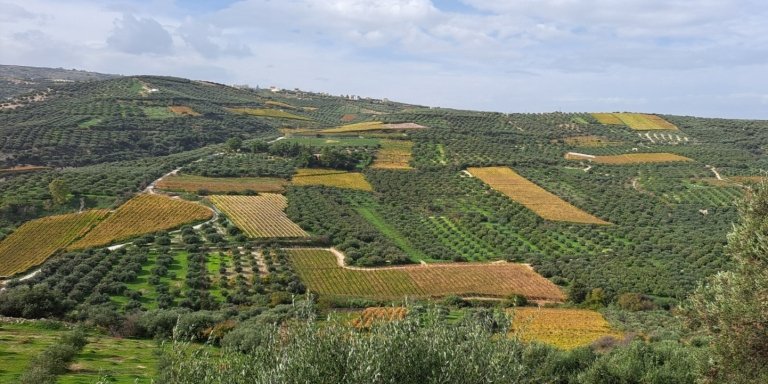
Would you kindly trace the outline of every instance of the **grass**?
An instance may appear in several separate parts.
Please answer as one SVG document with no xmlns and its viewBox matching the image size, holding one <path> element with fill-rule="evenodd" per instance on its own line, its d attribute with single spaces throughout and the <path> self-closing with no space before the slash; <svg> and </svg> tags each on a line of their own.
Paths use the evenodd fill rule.
<svg viewBox="0 0 768 384">
<path fill-rule="evenodd" d="M 379 145 L 379 140 L 372 138 L 342 137 L 324 137 L 320 138 L 314 137 L 293 137 L 283 140 L 287 142 L 295 143 L 307 146 L 318 147 L 333 147 L 337 146 L 350 147 L 358 147 L 365 146 L 374 147 Z"/>
<path fill-rule="evenodd" d="M 546 220 L 605 225 L 610 224 L 574 206 L 548 191 L 521 176 L 508 167 L 486 167 L 482 168 L 467 168 L 469 172 L 496 190 L 516 201 Z"/>
<path fill-rule="evenodd" d="M 290 249 L 288 252 L 300 278 L 311 291 L 324 295 L 348 297 L 362 297 L 380 299 L 392 299 L 406 296 L 429 297 L 441 297 L 450 295 L 491 297 L 496 298 L 506 297 L 512 294 L 518 294 L 534 299 L 562 301 L 565 297 L 558 287 L 523 264 L 503 263 L 433 264 L 425 266 L 405 266 L 401 267 L 357 270 L 342 268 L 337 263 L 336 256 L 328 250 L 314 249 Z"/>
<path fill-rule="evenodd" d="M 96 125 L 101 123 L 104 119 L 100 117 L 93 117 L 78 124 L 79 128 L 89 128 Z"/>
<path fill-rule="evenodd" d="M 163 107 L 157 106 L 155 107 L 143 107 L 142 109 L 144 113 L 148 118 L 153 119 L 163 119 L 172 118 L 177 116 L 177 114 L 171 111 L 168 107 Z"/>
<path fill-rule="evenodd" d="M 393 227 L 382 218 L 372 208 L 359 206 L 355 208 L 355 210 L 385 236 L 391 240 L 414 261 L 417 261 L 429 259 L 423 252 L 416 248 Z"/>
<path fill-rule="evenodd" d="M 283 119 L 288 119 L 309 121 L 313 119 L 306 117 L 297 115 L 280 110 L 271 109 L 249 108 L 228 108 L 227 110 L 233 113 L 252 115 L 252 116 L 269 117 Z"/>
<path fill-rule="evenodd" d="M 537 341 L 565 349 L 570 349 L 591 344 L 599 339 L 604 337 L 623 338 L 621 333 L 612 329 L 609 324 L 599 312 L 581 309 L 521 307 L 514 309 L 513 330 L 522 339 L 528 341 Z"/>
<path fill-rule="evenodd" d="M 598 164 L 619 165 L 629 164 L 650 163 L 683 162 L 694 161 L 691 159 L 680 155 L 669 153 L 634 153 L 618 155 L 595 156 L 570 152 L 565 154 L 565 158 L 569 160 L 587 160 Z"/>
<path fill-rule="evenodd" d="M 231 192 L 242 193 L 246 191 L 280 193 L 285 190 L 286 180 L 278 178 L 261 177 L 251 178 L 217 178 L 189 175 L 173 175 L 166 177 L 157 184 L 157 188 L 172 191 L 178 191 L 196 193 L 203 190 L 215 193 L 226 193 Z"/>
<path fill-rule="evenodd" d="M 323 169 L 298 169 L 296 174 L 293 178 L 291 183 L 298 186 L 321 185 L 340 188 L 351 189 L 366 191 L 373 191 L 373 187 L 368 183 L 363 174 L 355 172 L 351 172 Z"/>
<path fill-rule="evenodd" d="M 92 384 L 105 375 L 111 376 L 115 383 L 128 384 L 138 383 L 142 384 L 151 382 L 151 378 L 155 376 L 158 358 L 155 354 L 158 345 L 152 340 L 134 340 L 113 338 L 93 331 L 88 334 L 88 343 L 80 354 L 76 356 L 72 367 L 74 369 L 58 377 L 57 383 L 74 384 Z M 0 323 L 0 383 L 15 383 L 28 365 L 30 360 L 48 346 L 56 342 L 67 329 L 52 329 L 39 321 L 32 321 L 19 324 Z"/>
<path fill-rule="evenodd" d="M 333 128 L 321 130 L 320 133 L 328 134 L 337 133 L 360 132 L 368 131 L 373 130 L 379 130 L 384 129 L 384 123 L 379 121 L 369 121 L 367 122 L 363 122 L 345 125 Z"/>
</svg>

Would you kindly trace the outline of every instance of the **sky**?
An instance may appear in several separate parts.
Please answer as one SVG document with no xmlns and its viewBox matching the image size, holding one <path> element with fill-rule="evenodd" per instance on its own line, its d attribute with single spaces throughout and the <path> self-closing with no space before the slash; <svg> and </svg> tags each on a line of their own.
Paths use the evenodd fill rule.
<svg viewBox="0 0 768 384">
<path fill-rule="evenodd" d="M 599 112 L 626 111 L 714 117 L 768 119 L 768 2 L 761 0 L 249 0 L 236 1 L 110 0 L 0 0 L 0 64 L 61 67 L 127 75 L 144 74 L 167 75 L 232 84 L 283 88 L 390 99 L 429 106 L 504 112 Z"/>
</svg>

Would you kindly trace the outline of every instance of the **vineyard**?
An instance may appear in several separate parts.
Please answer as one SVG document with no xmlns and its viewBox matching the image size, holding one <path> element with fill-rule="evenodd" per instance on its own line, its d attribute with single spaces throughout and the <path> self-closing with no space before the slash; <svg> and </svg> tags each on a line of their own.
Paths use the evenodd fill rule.
<svg viewBox="0 0 768 384">
<path fill-rule="evenodd" d="M 413 142 L 402 140 L 381 140 L 381 147 L 376 153 L 372 168 L 385 169 L 411 169 L 409 164 L 411 160 L 413 147 Z"/>
<path fill-rule="evenodd" d="M 602 124 L 609 125 L 625 125 L 634 130 L 644 131 L 645 130 L 677 130 L 678 128 L 673 124 L 656 115 L 633 113 L 594 113 L 591 115 Z"/>
<path fill-rule="evenodd" d="M 358 316 L 351 321 L 351 325 L 356 328 L 367 329 L 376 324 L 376 323 L 400 320 L 404 319 L 408 312 L 407 308 L 403 307 L 370 307 L 364 309 Z"/>
<path fill-rule="evenodd" d="M 513 332 L 524 340 L 529 341 L 536 341 L 553 345 L 560 348 L 570 349 L 588 345 L 602 338 L 609 337 L 616 339 L 622 339 L 623 335 L 619 332 L 612 329 L 601 313 L 595 311 L 580 309 L 520 307 L 513 310 Z"/>
<path fill-rule="evenodd" d="M 211 196 L 211 201 L 220 209 L 241 229 L 251 237 L 256 238 L 286 238 L 307 237 L 307 233 L 287 217 L 284 211 L 287 206 L 287 200 L 283 195 L 266 193 L 258 196 L 227 196 L 219 195 Z"/>
<path fill-rule="evenodd" d="M 104 210 L 93 210 L 74 214 L 51 216 L 27 222 L 6 238 L 0 242 L 0 276 L 10 276 L 27 270 L 42 263 L 57 251 L 65 247 L 72 242 L 89 231 L 96 223 L 107 215 L 108 211 Z"/>
<path fill-rule="evenodd" d="M 171 175 L 162 179 L 156 186 L 159 189 L 171 191 L 176 191 L 205 194 L 235 192 L 240 193 L 249 192 L 259 192 L 280 193 L 284 191 L 286 183 L 285 179 L 277 178 L 261 177 L 255 178 L 251 177 L 235 178 L 217 178 L 189 175 Z"/>
<path fill-rule="evenodd" d="M 291 183 L 297 186 L 303 186 L 320 185 L 332 187 L 353 189 L 365 191 L 373 191 L 372 187 L 361 173 L 341 171 L 329 169 L 297 169 L 297 173 L 293 177 Z"/>
<path fill-rule="evenodd" d="M 199 204 L 157 195 L 138 195 L 119 207 L 115 212 L 111 214 L 84 237 L 70 245 L 68 249 L 79 249 L 107 245 L 117 241 L 126 240 L 144 234 L 172 229 L 191 222 L 206 220 L 212 217 L 211 210 Z"/>
<path fill-rule="evenodd" d="M 336 256 L 331 251 L 315 249 L 294 249 L 288 251 L 300 277 L 311 291 L 332 296 L 345 296 L 383 298 L 395 298 L 406 296 L 438 297 L 451 295 L 501 297 L 517 294 L 538 300 L 561 301 L 565 298 L 559 288 L 524 265 L 507 263 L 501 264 L 453 264 L 358 270 L 345 269 L 337 264 Z"/>
<path fill-rule="evenodd" d="M 579 153 L 569 152 L 564 156 L 568 160 L 587 160 L 598 164 L 617 165 L 648 163 L 684 162 L 689 162 L 693 160 L 684 156 L 670 153 L 633 153 L 617 155 L 599 156 L 581 154 Z"/>
<path fill-rule="evenodd" d="M 528 208 L 544 219 L 556 221 L 564 221 L 589 224 L 599 224 L 604 225 L 609 223 L 585 212 L 563 200 L 521 176 L 511 169 L 506 167 L 487 167 L 485 168 L 468 168 L 469 173 L 480 179 L 494 189 L 499 191 Z"/>
</svg>

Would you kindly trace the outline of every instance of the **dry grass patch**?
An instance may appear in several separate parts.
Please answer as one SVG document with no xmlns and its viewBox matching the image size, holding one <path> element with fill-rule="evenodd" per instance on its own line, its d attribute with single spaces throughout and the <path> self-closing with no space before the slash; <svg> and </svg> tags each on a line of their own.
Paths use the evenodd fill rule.
<svg viewBox="0 0 768 384">
<path fill-rule="evenodd" d="M 64 248 L 73 241 L 86 233 L 100 220 L 108 214 L 108 210 L 93 210 L 80 213 L 52 216 L 30 221 L 24 224 L 6 238 L 0 244 L 0 276 L 11 276 L 25 271 L 34 266 L 40 265 L 57 251 Z"/>
<path fill-rule="evenodd" d="M 195 111 L 191 108 L 187 106 L 169 106 L 168 109 L 175 114 L 180 115 L 196 116 L 200 116 L 201 114 Z"/>
<path fill-rule="evenodd" d="M 250 108 L 227 108 L 228 111 L 233 113 L 244 114 L 263 117 L 268 117 L 284 119 L 304 120 L 307 121 L 311 120 L 310 118 L 293 114 L 280 110 L 272 109 Z"/>
<path fill-rule="evenodd" d="M 158 189 L 173 191 L 179 191 L 195 193 L 202 191 L 206 191 L 216 193 L 234 192 L 239 193 L 250 191 L 262 193 L 262 192 L 279 193 L 283 192 L 287 183 L 285 180 L 278 178 L 262 177 L 248 178 L 217 178 L 189 175 L 171 175 L 164 178 L 156 185 Z"/>
<path fill-rule="evenodd" d="M 334 296 L 365 297 L 384 299 L 407 296 L 430 297 L 438 297 L 456 295 L 468 297 L 478 296 L 501 298 L 514 294 L 521 295 L 533 300 L 561 301 L 565 298 L 559 287 L 535 272 L 529 266 L 522 264 L 505 263 L 437 264 L 383 268 L 357 269 L 349 269 L 339 266 L 335 255 L 328 250 L 314 249 L 294 249 L 288 251 L 300 277 L 311 291 Z"/>
<path fill-rule="evenodd" d="M 141 194 L 133 198 L 121 206 L 80 240 L 72 244 L 68 249 L 79 249 L 107 245 L 113 242 L 129 239 L 144 234 L 168 230 L 179 227 L 184 224 L 211 219 L 213 214 L 210 209 L 200 204 L 158 195 Z"/>
<path fill-rule="evenodd" d="M 336 133 L 367 132 L 365 131 L 394 131 L 416 129 L 424 129 L 427 127 L 417 124 L 411 123 L 386 124 L 379 121 L 371 121 L 369 122 L 361 122 L 323 130 L 319 131 L 319 133 L 329 134 Z"/>
<path fill-rule="evenodd" d="M 292 180 L 292 184 L 297 186 L 320 185 L 341 188 L 354 189 L 366 191 L 373 191 L 373 187 L 368 183 L 363 174 L 355 172 L 351 172 L 326 169 L 298 169 Z"/>
<path fill-rule="evenodd" d="M 21 173 L 32 172 L 51 169 L 49 167 L 43 166 L 25 165 L 20 166 L 16 166 L 8 168 L 0 169 L 0 176 L 7 174 L 16 174 Z"/>
<path fill-rule="evenodd" d="M 411 169 L 409 164 L 412 156 L 412 150 L 413 144 L 411 141 L 401 140 L 387 140 L 385 139 L 380 142 L 381 147 L 376 153 L 372 168 L 383 169 Z"/>
<path fill-rule="evenodd" d="M 235 225 L 245 232 L 249 236 L 255 238 L 292 238 L 305 237 L 309 235 L 295 223 L 288 218 L 284 211 L 287 206 L 287 199 L 283 195 L 268 193 L 257 196 L 227 196 L 219 195 L 211 196 L 211 201 L 229 217 Z"/>
<path fill-rule="evenodd" d="M 617 141 L 612 141 L 606 138 L 598 136 L 590 135 L 582 136 L 568 137 L 563 140 L 566 144 L 579 147 L 601 147 L 621 145 L 623 144 L 623 142 Z"/>
<path fill-rule="evenodd" d="M 631 164 L 648 163 L 682 162 L 693 161 L 692 159 L 680 155 L 668 153 L 636 153 L 617 155 L 597 156 L 571 152 L 565 154 L 566 160 L 587 160 L 598 164 L 619 165 Z"/>
<path fill-rule="evenodd" d="M 565 349 L 570 349 L 590 344 L 604 337 L 623 338 L 621 333 L 612 329 L 600 312 L 578 309 L 522 307 L 514 309 L 513 326 L 513 331 L 524 340 L 541 342 Z"/>
<path fill-rule="evenodd" d="M 600 123 L 604 125 L 624 125 L 621 119 L 617 118 L 619 117 L 612 113 L 592 113 L 591 115 Z"/>
<path fill-rule="evenodd" d="M 610 223 L 600 219 L 572 205 L 521 176 L 508 167 L 485 167 L 483 168 L 468 168 L 467 171 L 487 184 L 492 188 L 504 194 L 532 211 L 541 217 L 547 220 L 606 225 Z"/>
</svg>

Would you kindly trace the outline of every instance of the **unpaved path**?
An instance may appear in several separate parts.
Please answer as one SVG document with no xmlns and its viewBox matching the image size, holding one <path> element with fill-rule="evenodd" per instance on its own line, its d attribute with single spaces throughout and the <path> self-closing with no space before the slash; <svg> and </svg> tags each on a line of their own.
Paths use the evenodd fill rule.
<svg viewBox="0 0 768 384">
<path fill-rule="evenodd" d="M 714 166 L 706 165 L 706 167 L 710 169 L 714 174 L 718 181 L 719 180 L 724 180 L 720 174 L 719 173 Z"/>
<path fill-rule="evenodd" d="M 155 189 L 158 182 L 159 182 L 166 177 L 173 175 L 175 175 L 181 170 L 181 166 L 165 174 L 156 180 L 152 182 L 149 186 L 148 185 L 142 193 L 155 194 Z M 203 159 L 198 160 L 199 161 Z"/>
</svg>

